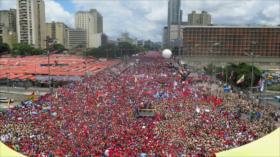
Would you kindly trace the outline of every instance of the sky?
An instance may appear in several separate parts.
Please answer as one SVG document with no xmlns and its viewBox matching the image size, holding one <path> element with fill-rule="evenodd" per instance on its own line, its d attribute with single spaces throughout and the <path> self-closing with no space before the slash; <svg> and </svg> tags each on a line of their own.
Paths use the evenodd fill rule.
<svg viewBox="0 0 280 157">
<path fill-rule="evenodd" d="M 63 22 L 69 26 L 74 28 L 74 20 L 75 12 L 82 10 L 88 10 L 95 7 L 102 15 L 103 19 L 104 33 L 108 35 L 111 38 L 115 38 L 124 32 L 129 32 L 131 36 L 140 39 L 156 41 L 162 41 L 162 30 L 165 25 L 167 25 L 167 16 L 168 0 L 45 0 L 46 22 L 56 21 Z M 209 12 L 212 17 L 212 23 L 219 25 L 276 25 L 280 24 L 280 0 L 182 0 L 183 21 L 187 21 L 187 14 L 194 10 L 197 12 L 201 12 L 203 10 Z M 16 8 L 16 0 L 0 0 L 0 10 L 12 8 Z"/>
</svg>

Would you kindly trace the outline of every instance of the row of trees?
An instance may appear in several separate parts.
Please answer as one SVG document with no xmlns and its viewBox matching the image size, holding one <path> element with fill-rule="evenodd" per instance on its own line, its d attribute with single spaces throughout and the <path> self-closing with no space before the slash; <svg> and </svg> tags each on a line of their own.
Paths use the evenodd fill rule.
<svg viewBox="0 0 280 157">
<path fill-rule="evenodd" d="M 6 54 L 10 54 L 14 56 L 23 56 L 36 55 L 40 55 L 46 53 L 47 50 L 51 51 L 52 52 L 61 53 L 65 49 L 63 45 L 59 44 L 55 44 L 51 47 L 47 49 L 36 48 L 28 44 L 23 43 L 19 43 L 13 44 L 13 48 L 10 48 L 8 44 L 4 43 L 0 43 L 0 55 L 6 53 Z"/>
<path fill-rule="evenodd" d="M 133 45 L 127 42 L 121 42 L 117 45 L 111 44 L 104 45 L 99 47 L 100 48 L 95 48 L 87 52 L 84 52 L 84 55 L 88 55 L 93 56 L 97 58 L 117 58 L 125 56 L 130 56 L 134 54 L 146 51 L 147 49 L 144 48 L 139 46 Z"/>
<path fill-rule="evenodd" d="M 10 51 L 9 45 L 6 43 L 0 43 L 0 55 L 6 53 Z"/>
<path fill-rule="evenodd" d="M 232 63 L 224 67 L 218 67 L 212 64 L 210 64 L 206 67 L 204 67 L 205 72 L 208 74 L 213 76 L 214 75 L 219 79 L 232 85 L 242 88 L 247 88 L 251 86 L 252 72 L 252 65 L 251 65 L 244 63 L 234 64 Z M 262 74 L 261 70 L 254 66 L 253 67 L 253 85 L 256 86 L 257 86 Z M 237 82 L 244 74 L 244 81 L 240 82 L 242 83 L 237 83 Z"/>
<path fill-rule="evenodd" d="M 146 51 L 152 49 L 157 50 L 158 48 L 153 47 L 153 48 L 145 46 L 138 46 L 131 44 L 127 42 L 121 42 L 117 45 L 113 44 L 109 44 L 98 47 L 100 48 L 95 48 L 88 51 L 83 51 L 84 55 L 95 56 L 93 57 L 100 58 L 117 58 L 125 56 L 130 56 L 134 54 Z M 10 54 L 14 56 L 20 56 L 39 55 L 44 54 L 48 50 L 54 53 L 62 53 L 65 49 L 63 45 L 59 44 L 55 44 L 47 49 L 34 48 L 34 47 L 28 44 L 21 43 L 17 43 L 13 45 L 13 48 L 10 48 L 8 44 L 4 43 L 0 43 L 0 55 L 5 53 L 6 54 Z"/>
<path fill-rule="evenodd" d="M 17 56 L 22 56 L 37 55 L 43 54 L 44 51 L 43 50 L 39 48 L 35 48 L 28 44 L 18 43 L 16 44 L 15 45 L 14 43 L 13 48 L 10 53 L 12 54 L 10 55 Z"/>
</svg>

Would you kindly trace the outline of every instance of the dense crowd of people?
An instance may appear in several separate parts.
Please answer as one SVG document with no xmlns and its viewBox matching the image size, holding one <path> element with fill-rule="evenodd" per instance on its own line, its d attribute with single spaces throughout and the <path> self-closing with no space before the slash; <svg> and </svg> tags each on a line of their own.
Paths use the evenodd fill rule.
<svg viewBox="0 0 280 157">
<path fill-rule="evenodd" d="M 40 157 L 83 156 L 125 157 L 142 156 L 160 157 L 187 156 L 193 157 L 208 156 L 215 156 L 216 152 L 240 146 L 257 139 L 269 133 L 275 129 L 273 115 L 276 107 L 269 105 L 261 105 L 248 99 L 240 93 L 224 93 L 221 83 L 202 73 L 198 73 L 187 67 L 181 67 L 172 60 L 166 60 L 160 57 L 144 56 L 138 56 L 135 63 L 135 58 L 131 59 L 127 65 L 123 63 L 101 72 L 80 82 L 73 82 L 63 87 L 57 89 L 54 93 L 42 97 L 35 103 L 24 104 L 8 111 L 0 114 L 0 140 L 10 147 L 26 155 Z M 153 116 L 143 116 L 146 112 Z"/>
</svg>

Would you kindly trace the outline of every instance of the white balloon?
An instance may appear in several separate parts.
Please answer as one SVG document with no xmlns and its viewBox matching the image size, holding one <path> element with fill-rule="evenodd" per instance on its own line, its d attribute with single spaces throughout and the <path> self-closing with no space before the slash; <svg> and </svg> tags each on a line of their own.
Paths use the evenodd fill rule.
<svg viewBox="0 0 280 157">
<path fill-rule="evenodd" d="M 171 57 L 172 55 L 172 54 L 171 50 L 167 49 L 164 49 L 162 52 L 162 56 L 167 59 Z"/>
<path fill-rule="evenodd" d="M 109 151 L 110 150 L 106 149 L 104 154 L 105 154 L 106 157 L 109 157 Z"/>
</svg>

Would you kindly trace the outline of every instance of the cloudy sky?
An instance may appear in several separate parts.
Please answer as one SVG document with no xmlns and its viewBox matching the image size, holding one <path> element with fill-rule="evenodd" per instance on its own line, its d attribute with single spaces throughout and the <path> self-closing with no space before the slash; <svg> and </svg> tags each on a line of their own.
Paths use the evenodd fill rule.
<svg viewBox="0 0 280 157">
<path fill-rule="evenodd" d="M 137 37 L 139 39 L 150 39 L 154 41 L 161 41 L 162 37 L 162 28 L 167 24 L 167 6 L 168 0 L 45 0 L 46 10 L 46 18 L 47 22 L 54 21 L 58 21 L 66 23 L 70 27 L 74 27 L 74 15 L 76 11 L 83 10 L 88 10 L 95 7 L 103 16 L 104 24 L 104 32 L 110 37 L 114 38 L 118 36 L 123 32 L 129 32 L 133 37 Z M 187 22 L 187 14 L 194 10 L 198 12 L 204 10 L 209 12 L 212 16 L 212 23 L 217 24 L 248 25 L 246 24 L 271 25 L 276 25 L 280 24 L 280 0 L 182 0 L 183 20 Z M 0 9 L 16 8 L 16 0 L 0 0 Z"/>
</svg>

